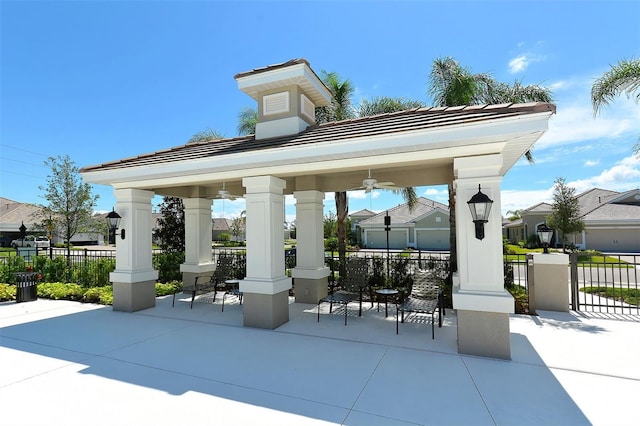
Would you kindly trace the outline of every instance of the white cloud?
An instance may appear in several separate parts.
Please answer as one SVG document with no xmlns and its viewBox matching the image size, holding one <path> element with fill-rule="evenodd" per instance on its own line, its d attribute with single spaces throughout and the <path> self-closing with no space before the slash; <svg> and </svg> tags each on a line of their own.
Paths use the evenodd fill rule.
<svg viewBox="0 0 640 426">
<path fill-rule="evenodd" d="M 547 58 L 543 55 L 528 52 L 520 54 L 509 61 L 508 68 L 509 66 L 509 72 L 513 74 L 525 71 L 528 67 L 532 63 L 544 61 Z"/>
<path fill-rule="evenodd" d="M 506 216 L 506 212 L 525 209 L 542 202 L 552 202 L 553 187 L 540 190 L 501 190 L 501 212 L 503 216 Z"/>
<path fill-rule="evenodd" d="M 633 154 L 623 159 L 610 168 L 603 171 L 598 175 L 584 179 L 577 180 L 565 183 L 570 187 L 575 188 L 577 194 L 595 188 L 599 188 L 622 192 L 637 188 L 640 188 L 640 159 Z M 552 203 L 554 187 L 552 183 L 547 189 L 535 190 L 501 190 L 501 211 L 503 216 L 506 216 L 506 212 L 524 209 L 542 202 Z"/>
<path fill-rule="evenodd" d="M 349 198 L 354 199 L 367 199 L 371 198 L 375 199 L 381 196 L 379 190 L 374 190 L 368 193 L 367 193 L 363 190 L 359 190 L 355 191 L 348 191 L 347 193 Z"/>
<path fill-rule="evenodd" d="M 640 158 L 632 155 L 618 162 L 612 167 L 601 172 L 599 175 L 566 183 L 571 187 L 575 188 L 577 193 L 579 193 L 596 187 L 616 191 L 625 191 L 640 187 Z"/>
<path fill-rule="evenodd" d="M 526 69 L 529 63 L 526 56 L 525 55 L 521 55 L 509 61 L 509 70 L 511 73 L 515 73 L 523 71 Z"/>
<path fill-rule="evenodd" d="M 584 166 L 587 167 L 592 167 L 598 165 L 600 162 L 599 158 L 598 160 L 588 160 L 584 162 Z"/>
<path fill-rule="evenodd" d="M 557 105 L 557 112 L 549 122 L 549 130 L 535 143 L 535 148 L 544 149 L 560 145 L 579 143 L 583 144 L 587 141 L 612 139 L 631 134 L 635 139 L 640 131 L 640 108 L 632 101 L 622 100 L 611 105 L 608 113 L 594 118 L 590 102 L 586 100 L 569 104 L 563 104 L 560 100 Z M 633 144 L 629 148 L 630 152 Z"/>
</svg>

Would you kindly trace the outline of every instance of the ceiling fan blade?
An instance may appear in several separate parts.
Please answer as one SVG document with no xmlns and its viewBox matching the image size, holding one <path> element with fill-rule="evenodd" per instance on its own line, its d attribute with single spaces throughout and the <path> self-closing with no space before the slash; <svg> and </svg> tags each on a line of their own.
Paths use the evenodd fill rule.
<svg viewBox="0 0 640 426">
<path fill-rule="evenodd" d="M 367 186 L 365 189 L 365 193 L 367 193 L 371 192 L 372 188 L 372 186 Z"/>
</svg>

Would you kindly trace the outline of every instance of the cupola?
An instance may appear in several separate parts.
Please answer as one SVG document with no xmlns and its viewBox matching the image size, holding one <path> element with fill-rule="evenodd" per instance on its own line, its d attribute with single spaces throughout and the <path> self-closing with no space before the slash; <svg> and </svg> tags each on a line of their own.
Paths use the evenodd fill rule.
<svg viewBox="0 0 640 426">
<path fill-rule="evenodd" d="M 315 124 L 315 107 L 329 105 L 331 100 L 331 93 L 321 81 L 305 59 L 295 59 L 280 64 L 276 64 L 246 72 L 240 73 L 235 76 L 239 89 L 257 101 L 258 105 L 258 122 L 256 126 L 255 135 L 256 140 L 297 134 L 303 131 L 310 125 Z"/>
</svg>

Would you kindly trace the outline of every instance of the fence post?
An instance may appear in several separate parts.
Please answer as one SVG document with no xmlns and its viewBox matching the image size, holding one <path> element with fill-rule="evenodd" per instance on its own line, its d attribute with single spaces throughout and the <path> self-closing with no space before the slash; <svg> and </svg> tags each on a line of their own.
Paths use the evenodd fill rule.
<svg viewBox="0 0 640 426">
<path fill-rule="evenodd" d="M 570 276 L 571 286 L 570 284 L 571 292 L 571 308 L 575 311 L 579 310 L 579 303 L 578 299 L 579 295 L 578 288 L 578 269 L 577 260 L 578 258 L 577 253 L 574 252 L 569 254 L 570 264 Z"/>
<path fill-rule="evenodd" d="M 535 284 L 534 263 L 534 259 L 532 254 L 525 254 L 526 262 L 526 267 L 527 287 L 529 314 L 536 315 L 536 308 L 535 303 L 536 299 L 535 294 Z"/>
</svg>

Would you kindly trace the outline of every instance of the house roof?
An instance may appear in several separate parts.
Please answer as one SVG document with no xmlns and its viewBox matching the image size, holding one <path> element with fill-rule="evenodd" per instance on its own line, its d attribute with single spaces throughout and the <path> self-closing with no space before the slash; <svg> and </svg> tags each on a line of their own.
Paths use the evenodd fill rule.
<svg viewBox="0 0 640 426">
<path fill-rule="evenodd" d="M 551 212 L 552 208 L 551 204 L 544 202 L 542 202 L 530 207 L 523 210 L 522 210 L 521 214 L 524 213 L 528 213 L 533 214 L 537 213 L 548 214 Z"/>
<path fill-rule="evenodd" d="M 592 221 L 633 220 L 640 222 L 640 190 L 636 189 L 622 193 L 598 188 L 594 188 L 578 195 L 577 198 L 579 202 L 582 219 L 586 222 Z"/>
<path fill-rule="evenodd" d="M 363 209 L 356 212 L 349 214 L 350 217 L 368 217 L 376 215 L 377 213 L 373 211 L 367 209 Z"/>
<path fill-rule="evenodd" d="M 577 195 L 581 218 L 584 222 L 595 221 L 635 221 L 640 222 L 640 189 L 634 189 L 622 193 L 611 190 L 596 188 L 592 188 Z M 551 204 L 542 202 L 523 210 L 521 214 L 550 214 L 552 210 Z M 505 227 L 514 227 L 522 224 L 522 221 L 515 221 L 505 225 Z"/>
<path fill-rule="evenodd" d="M 231 220 L 230 220 L 226 218 L 213 218 L 212 221 L 213 231 L 226 231 L 230 230 L 231 226 Z"/>
<path fill-rule="evenodd" d="M 309 189 L 295 180 L 299 177 L 314 177 L 317 185 L 313 189 L 325 192 L 343 191 L 360 186 L 368 168 L 379 181 L 393 181 L 400 187 L 446 184 L 453 178 L 453 158 L 466 156 L 502 154 L 502 167 L 498 172 L 504 174 L 546 130 L 549 116 L 555 112 L 555 106 L 547 103 L 529 103 L 410 109 L 393 113 L 310 126 L 299 134 L 258 140 L 253 135 L 185 144 L 167 149 L 82 168 L 81 172 L 86 182 L 111 185 L 116 188 L 133 188 L 150 190 L 160 195 L 197 198 L 214 198 L 224 182 L 231 193 L 243 194 L 242 178 L 249 176 L 272 175 L 286 180 L 286 193 Z"/>
<path fill-rule="evenodd" d="M 0 229 L 6 232 L 13 231 L 18 231 L 18 227 L 24 222 L 28 229 L 32 225 L 35 219 L 36 213 L 40 210 L 39 206 L 33 204 L 23 203 L 12 200 L 6 198 L 0 197 Z"/>
<path fill-rule="evenodd" d="M 361 226 L 371 226 L 384 225 L 384 218 L 388 212 L 391 219 L 391 224 L 405 224 L 414 222 L 422 218 L 435 210 L 440 210 L 447 214 L 450 212 L 448 206 L 433 200 L 423 197 L 418 197 L 417 204 L 413 211 L 410 211 L 407 203 L 401 204 L 388 210 L 379 213 L 367 219 L 363 220 L 358 224 Z"/>
</svg>

